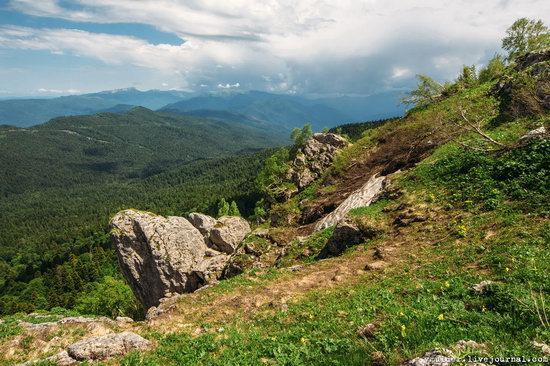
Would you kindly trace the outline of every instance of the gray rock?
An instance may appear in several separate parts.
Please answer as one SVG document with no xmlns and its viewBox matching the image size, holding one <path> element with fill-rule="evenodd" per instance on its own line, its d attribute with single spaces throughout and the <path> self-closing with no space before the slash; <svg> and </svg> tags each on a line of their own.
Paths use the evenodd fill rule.
<svg viewBox="0 0 550 366">
<path fill-rule="evenodd" d="M 317 259 L 324 259 L 330 257 L 339 255 L 347 249 L 352 246 L 360 243 L 364 240 L 364 236 L 362 232 L 351 220 L 347 219 L 337 224 L 332 235 L 327 242 L 319 254 Z"/>
<path fill-rule="evenodd" d="M 133 210 L 126 210 L 118 213 L 111 220 L 111 234 L 121 269 L 136 296 L 146 308 L 158 305 L 160 299 L 170 292 L 180 293 L 193 291 L 206 284 L 209 279 L 216 278 L 221 274 L 222 263 L 227 260 L 227 256 L 209 249 L 202 234 L 186 219 L 182 217 L 164 217 L 145 212 Z M 209 271 L 219 271 L 221 273 L 213 273 Z"/>
<path fill-rule="evenodd" d="M 218 219 L 218 222 L 210 233 L 210 238 L 215 247 L 220 251 L 230 254 L 234 252 L 236 248 L 251 231 L 250 225 L 243 218 L 231 216 L 225 216 Z"/>
<path fill-rule="evenodd" d="M 550 137 L 550 133 L 547 131 L 545 127 L 541 127 L 530 131 L 524 135 L 520 137 L 520 141 L 524 142 L 528 142 L 533 140 L 540 139 L 548 138 Z"/>
<path fill-rule="evenodd" d="M 36 323 L 31 323 L 23 321 L 18 321 L 17 324 L 21 327 L 28 331 L 34 332 L 38 332 L 47 330 L 57 325 L 57 322 L 52 322 Z"/>
<path fill-rule="evenodd" d="M 68 356 L 79 361 L 94 360 L 103 360 L 115 356 L 119 356 L 135 350 L 141 351 L 149 349 L 152 343 L 137 334 L 130 332 L 122 332 L 124 333 L 110 334 L 88 338 L 73 344 L 68 347 Z"/>
<path fill-rule="evenodd" d="M 254 235 L 261 238 L 268 239 L 269 239 L 269 230 L 264 228 L 257 228 L 251 233 Z"/>
<path fill-rule="evenodd" d="M 477 284 L 471 287 L 475 294 L 482 295 L 486 293 L 490 287 L 490 286 L 495 284 L 495 281 L 485 280 Z"/>
<path fill-rule="evenodd" d="M 455 346 L 456 349 L 461 351 L 469 349 L 478 350 L 483 350 L 487 348 L 485 344 L 479 343 L 475 341 L 471 340 L 459 340 Z"/>
<path fill-rule="evenodd" d="M 372 176 L 362 187 L 352 193 L 332 212 L 317 222 L 314 228 L 315 231 L 319 231 L 334 225 L 343 220 L 347 213 L 351 210 L 355 208 L 368 206 L 378 198 L 383 191 L 386 180 L 386 176 Z"/>
<path fill-rule="evenodd" d="M 207 215 L 199 213 L 190 213 L 188 218 L 192 225 L 196 228 L 206 237 L 210 236 L 210 231 L 214 228 L 217 223 L 217 220 Z"/>
<path fill-rule="evenodd" d="M 103 323 L 114 324 L 115 322 L 107 317 L 93 318 L 92 318 L 80 316 L 76 317 L 66 317 L 61 319 L 56 323 L 61 324 L 85 324 L 98 322 Z"/>
<path fill-rule="evenodd" d="M 132 323 L 135 321 L 132 318 L 128 317 L 123 317 L 119 316 L 117 317 L 116 318 L 116 322 L 119 323 Z"/>
<path fill-rule="evenodd" d="M 433 350 L 426 352 L 423 356 L 415 358 L 406 362 L 404 365 L 413 366 L 450 366 L 455 360 L 453 353 L 447 349 L 440 350 Z"/>
<path fill-rule="evenodd" d="M 550 346 L 544 343 L 538 343 L 540 342 L 533 341 L 532 343 L 534 347 L 539 349 L 544 355 L 550 355 Z"/>
<path fill-rule="evenodd" d="M 329 145 L 336 148 L 343 148 L 349 145 L 349 144 L 346 139 L 336 134 L 332 133 L 317 133 L 313 135 L 313 138 L 319 142 L 326 145 Z"/>
</svg>

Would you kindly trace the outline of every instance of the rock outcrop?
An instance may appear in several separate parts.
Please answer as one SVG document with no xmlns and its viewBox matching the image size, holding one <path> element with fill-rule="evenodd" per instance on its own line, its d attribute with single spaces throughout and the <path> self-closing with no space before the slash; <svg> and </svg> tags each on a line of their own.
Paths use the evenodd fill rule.
<svg viewBox="0 0 550 366">
<path fill-rule="evenodd" d="M 99 360 L 103 360 L 115 356 L 120 356 L 132 351 L 142 351 L 150 348 L 151 342 L 136 334 L 131 332 L 122 332 L 124 333 L 109 334 L 102 336 L 88 338 L 73 344 L 68 347 L 67 352 L 69 357 L 78 361 Z"/>
<path fill-rule="evenodd" d="M 247 221 L 239 217 L 223 217 L 217 220 L 207 215 L 196 213 L 189 214 L 189 219 L 174 216 L 164 217 L 136 210 L 124 210 L 115 215 L 111 221 L 111 234 L 121 269 L 136 296 L 146 309 L 159 305 L 161 299 L 172 293 L 192 292 L 205 285 L 217 281 L 222 275 L 232 253 L 251 230 Z"/>
<path fill-rule="evenodd" d="M 332 163 L 338 151 L 347 146 L 348 142 L 340 136 L 332 133 L 316 133 L 299 149 L 293 162 L 289 173 L 289 177 L 299 190 L 305 188 L 321 175 Z"/>
<path fill-rule="evenodd" d="M 372 176 L 363 186 L 349 195 L 334 211 L 327 215 L 317 222 L 314 228 L 316 232 L 337 224 L 342 221 L 349 211 L 355 208 L 368 206 L 378 198 L 383 191 L 386 180 L 386 176 Z"/>
<path fill-rule="evenodd" d="M 135 294 L 145 308 L 158 305 L 160 299 L 168 293 L 174 292 L 178 293 L 194 291 L 207 283 L 211 279 L 219 277 L 228 258 L 226 254 L 218 252 L 208 247 L 203 234 L 184 217 L 164 217 L 145 212 L 131 210 L 118 212 L 111 221 L 111 233 L 121 269 Z"/>
</svg>

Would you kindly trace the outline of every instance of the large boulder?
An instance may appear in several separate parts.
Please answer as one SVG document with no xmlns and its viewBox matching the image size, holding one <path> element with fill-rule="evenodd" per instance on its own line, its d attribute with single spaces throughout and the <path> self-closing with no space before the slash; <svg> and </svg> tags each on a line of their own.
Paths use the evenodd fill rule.
<svg viewBox="0 0 550 366">
<path fill-rule="evenodd" d="M 242 218 L 233 216 L 225 216 L 220 218 L 219 218 L 215 226 L 210 232 L 210 239 L 215 248 L 220 251 L 230 254 L 234 252 L 237 247 L 251 231 L 250 226 L 247 221 Z"/>
<path fill-rule="evenodd" d="M 160 299 L 168 293 L 178 293 L 194 291 L 210 281 L 219 277 L 229 256 L 208 247 L 203 234 L 185 218 L 172 216 L 164 217 L 145 212 L 134 210 L 126 210 L 118 213 L 111 220 L 111 234 L 121 269 L 136 296 L 146 309 L 158 305 Z"/>
<path fill-rule="evenodd" d="M 95 337 L 88 338 L 73 344 L 69 346 L 67 352 L 69 357 L 78 361 L 97 360 L 103 360 L 110 357 L 123 355 L 132 351 L 141 351 L 149 349 L 152 343 L 137 334 L 130 332 L 122 332 L 124 333 L 111 334 Z"/>
</svg>

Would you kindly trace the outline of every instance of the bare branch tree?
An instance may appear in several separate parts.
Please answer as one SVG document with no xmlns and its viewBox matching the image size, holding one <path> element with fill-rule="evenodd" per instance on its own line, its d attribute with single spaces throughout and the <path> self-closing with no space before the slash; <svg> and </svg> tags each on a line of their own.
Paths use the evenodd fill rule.
<svg viewBox="0 0 550 366">
<path fill-rule="evenodd" d="M 468 149 L 477 151 L 482 152 L 491 152 L 508 149 L 510 147 L 503 143 L 496 140 L 483 131 L 481 119 L 471 120 L 467 115 L 467 111 L 461 106 L 459 106 L 460 121 L 453 122 L 460 130 L 474 133 L 481 137 L 484 141 L 494 147 L 488 148 L 471 145 L 457 139 L 460 134 L 456 134 L 451 138 L 462 146 Z"/>
</svg>

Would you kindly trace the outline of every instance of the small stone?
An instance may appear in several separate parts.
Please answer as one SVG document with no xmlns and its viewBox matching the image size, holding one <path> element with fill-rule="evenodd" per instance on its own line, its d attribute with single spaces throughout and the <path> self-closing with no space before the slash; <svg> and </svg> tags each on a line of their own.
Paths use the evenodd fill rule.
<svg viewBox="0 0 550 366">
<path fill-rule="evenodd" d="M 477 350 L 481 350 L 486 348 L 487 347 L 483 344 L 478 343 L 472 340 L 467 340 L 469 341 L 463 340 L 459 340 L 456 345 L 456 349 L 460 350 L 473 349 Z"/>
<path fill-rule="evenodd" d="M 376 262 L 369 263 L 365 266 L 365 270 L 367 271 L 380 270 L 384 268 L 387 264 L 386 262 L 382 261 L 374 261 Z"/>
<path fill-rule="evenodd" d="M 119 316 L 120 317 L 116 317 L 116 322 L 121 323 L 131 323 L 135 321 L 133 319 L 129 317 L 125 317 Z"/>
<path fill-rule="evenodd" d="M 423 356 L 415 358 L 405 363 L 405 365 L 414 366 L 449 366 L 456 361 L 453 354 L 449 349 L 444 349 L 440 350 L 433 350 L 426 352 Z"/>
<path fill-rule="evenodd" d="M 495 284 L 495 282 L 488 280 L 484 280 L 477 284 L 472 287 L 473 292 L 478 295 L 482 295 L 484 294 L 489 290 L 490 286 Z"/>
<path fill-rule="evenodd" d="M 103 360 L 115 356 L 119 356 L 135 350 L 145 350 L 151 347 L 151 342 L 136 334 L 131 332 L 122 332 L 124 333 L 110 334 L 102 336 L 88 338 L 73 344 L 69 346 L 67 352 L 70 357 L 79 361 L 94 360 Z"/>
<path fill-rule="evenodd" d="M 341 275 L 335 275 L 332 279 L 332 281 L 336 282 L 340 282 L 344 280 L 344 277 Z"/>
<path fill-rule="evenodd" d="M 534 347 L 538 348 L 544 355 L 550 355 L 550 346 L 544 343 L 541 343 L 534 341 L 532 343 Z"/>
<path fill-rule="evenodd" d="M 385 252 L 383 248 L 377 247 L 374 249 L 373 258 L 376 259 L 380 259 L 378 260 L 384 259 L 385 255 Z"/>
<path fill-rule="evenodd" d="M 303 267 L 303 265 L 292 265 L 294 266 L 286 267 L 285 270 L 293 272 L 301 270 Z"/>
<path fill-rule="evenodd" d="M 546 129 L 545 127 L 541 127 L 530 131 L 524 135 L 520 137 L 520 141 L 526 142 L 529 141 L 539 139 L 548 138 L 550 135 Z"/>
<path fill-rule="evenodd" d="M 258 237 L 268 239 L 269 237 L 269 231 L 268 229 L 258 228 L 252 232 L 252 235 L 254 235 Z"/>
<path fill-rule="evenodd" d="M 374 365 L 384 365 L 386 362 L 384 353 L 380 351 L 376 351 L 371 354 L 372 360 Z"/>
<path fill-rule="evenodd" d="M 368 338 L 372 338 L 375 334 L 376 330 L 377 332 L 378 327 L 377 325 L 373 323 L 369 323 L 364 326 L 360 327 L 357 332 L 359 336 Z"/>
</svg>

